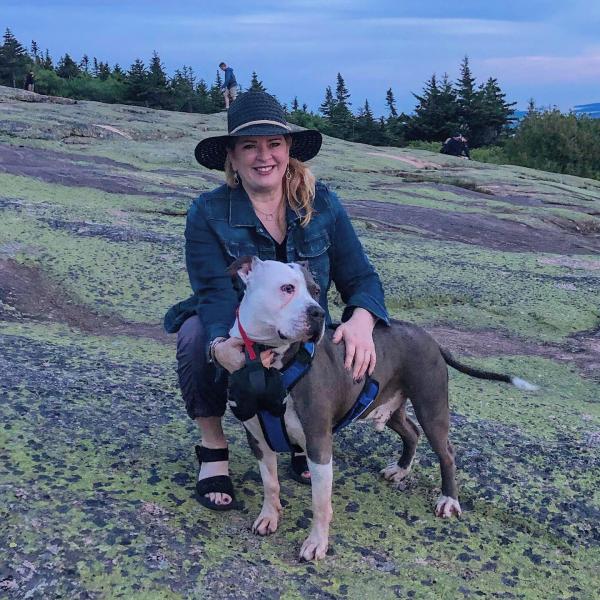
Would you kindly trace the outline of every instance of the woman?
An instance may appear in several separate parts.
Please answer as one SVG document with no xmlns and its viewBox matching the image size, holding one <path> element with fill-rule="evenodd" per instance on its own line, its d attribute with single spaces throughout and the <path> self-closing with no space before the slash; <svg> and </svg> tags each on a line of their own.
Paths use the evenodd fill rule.
<svg viewBox="0 0 600 600">
<path fill-rule="evenodd" d="M 228 472 L 228 449 L 221 423 L 226 404 L 227 375 L 218 366 L 231 373 L 244 365 L 243 340 L 228 337 L 243 290 L 228 276 L 227 267 L 239 256 L 255 255 L 264 260 L 307 261 L 321 289 L 319 302 L 326 312 L 327 323 L 331 324 L 327 306 L 327 292 L 333 280 L 346 306 L 342 319 L 334 334 L 334 342 L 345 342 L 345 366 L 358 379 L 373 371 L 376 360 L 372 331 L 377 320 L 388 322 L 381 283 L 365 254 L 347 215 L 336 196 L 316 180 L 304 162 L 316 156 L 321 146 L 321 133 L 312 130 L 292 131 L 277 100 L 265 92 L 251 91 L 238 97 L 228 112 L 228 135 L 208 138 L 198 144 L 194 155 L 204 167 L 225 171 L 226 183 L 194 201 L 188 213 L 186 227 L 186 265 L 194 295 L 171 308 L 164 319 L 167 332 L 178 332 L 177 353 L 179 383 L 189 416 L 195 420 L 201 432 L 201 445 L 196 447 L 200 468 L 197 485 L 198 499 L 205 506 L 214 510 L 229 510 L 235 506 L 235 498 Z M 292 455 L 292 470 L 298 480 L 311 483 L 305 456 Z"/>
</svg>

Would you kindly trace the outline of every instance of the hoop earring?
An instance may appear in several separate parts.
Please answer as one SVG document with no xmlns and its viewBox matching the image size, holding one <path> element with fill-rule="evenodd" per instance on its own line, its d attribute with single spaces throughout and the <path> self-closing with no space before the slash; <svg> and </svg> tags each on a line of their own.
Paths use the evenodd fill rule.
<svg viewBox="0 0 600 600">
<path fill-rule="evenodd" d="M 239 185 L 239 180 L 237 171 L 234 171 L 233 182 L 234 180 L 235 185 Z"/>
<path fill-rule="evenodd" d="M 288 182 L 292 179 L 292 174 L 288 166 L 286 170 L 285 176 Z"/>
</svg>

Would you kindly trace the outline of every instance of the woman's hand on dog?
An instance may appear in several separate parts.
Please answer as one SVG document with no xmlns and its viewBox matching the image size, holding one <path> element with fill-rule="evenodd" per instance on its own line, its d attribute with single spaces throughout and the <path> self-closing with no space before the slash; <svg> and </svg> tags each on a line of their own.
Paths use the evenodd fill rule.
<svg viewBox="0 0 600 600">
<path fill-rule="evenodd" d="M 366 373 L 372 375 L 376 364 L 376 353 L 372 333 L 377 319 L 370 312 L 362 308 L 356 307 L 351 318 L 337 327 L 332 340 L 336 344 L 343 340 L 345 344 L 345 369 L 353 371 L 352 375 L 355 382 L 361 381 Z"/>
<path fill-rule="evenodd" d="M 239 338 L 231 337 L 216 344 L 213 351 L 215 360 L 225 369 L 230 373 L 233 373 L 243 367 L 245 363 L 244 344 L 243 340 Z"/>
</svg>

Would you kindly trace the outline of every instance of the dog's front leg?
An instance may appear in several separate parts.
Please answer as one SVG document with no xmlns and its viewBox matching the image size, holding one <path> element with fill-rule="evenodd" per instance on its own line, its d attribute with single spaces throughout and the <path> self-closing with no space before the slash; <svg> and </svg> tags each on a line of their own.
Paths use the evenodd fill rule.
<svg viewBox="0 0 600 600">
<path fill-rule="evenodd" d="M 249 443 L 259 463 L 259 467 L 263 483 L 264 495 L 263 505 L 260 513 L 252 525 L 252 532 L 262 536 L 274 533 L 277 529 L 282 510 L 280 499 L 280 486 L 277 471 L 277 454 L 269 448 L 263 435 L 258 419 L 254 418 L 244 422 L 247 432 Z"/>
<path fill-rule="evenodd" d="M 313 516 L 312 528 L 309 536 L 302 545 L 300 552 L 300 558 L 308 561 L 313 560 L 319 560 L 325 557 L 328 547 L 329 526 L 333 515 L 331 500 L 333 475 L 332 460 L 331 452 L 329 452 L 329 461 L 323 465 L 311 460 L 309 452 L 308 465 L 311 473 Z"/>
</svg>

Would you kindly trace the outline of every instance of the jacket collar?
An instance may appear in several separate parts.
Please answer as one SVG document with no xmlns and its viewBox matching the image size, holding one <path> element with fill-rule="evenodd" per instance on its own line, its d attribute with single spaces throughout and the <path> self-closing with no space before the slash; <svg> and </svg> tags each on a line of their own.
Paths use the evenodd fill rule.
<svg viewBox="0 0 600 600">
<path fill-rule="evenodd" d="M 229 193 L 229 222 L 231 226 L 238 227 L 255 227 L 260 226 L 260 222 L 254 211 L 250 200 L 242 185 L 232 189 L 228 187 Z M 298 214 L 288 206 L 286 206 L 286 219 L 288 227 L 300 219 L 304 210 Z"/>
</svg>

